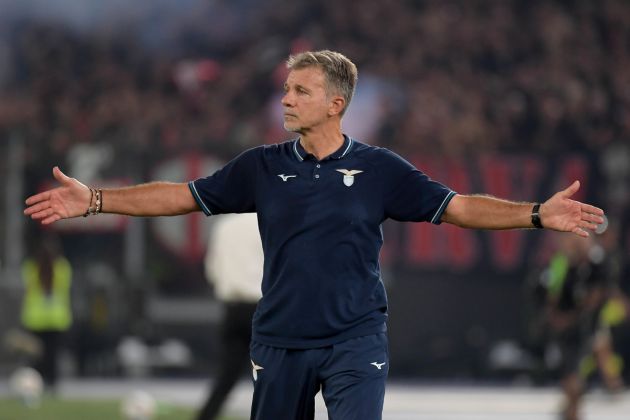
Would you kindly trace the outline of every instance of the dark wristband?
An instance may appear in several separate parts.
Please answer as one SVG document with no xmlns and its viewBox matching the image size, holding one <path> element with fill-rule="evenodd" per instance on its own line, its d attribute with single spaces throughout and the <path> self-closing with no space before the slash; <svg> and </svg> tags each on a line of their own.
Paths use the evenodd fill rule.
<svg viewBox="0 0 630 420">
<path fill-rule="evenodd" d="M 542 225 L 539 211 L 540 209 L 540 204 L 538 203 L 533 206 L 531 216 L 531 222 L 533 226 L 539 229 L 541 229 L 545 227 Z"/>
</svg>

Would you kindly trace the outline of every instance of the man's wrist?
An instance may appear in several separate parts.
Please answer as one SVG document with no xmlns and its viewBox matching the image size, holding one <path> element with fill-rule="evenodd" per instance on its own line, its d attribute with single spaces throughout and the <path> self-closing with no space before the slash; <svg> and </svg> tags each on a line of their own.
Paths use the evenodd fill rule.
<svg viewBox="0 0 630 420">
<path fill-rule="evenodd" d="M 539 203 L 535 203 L 532 209 L 531 216 L 531 222 L 534 227 L 538 229 L 543 229 L 544 227 L 541 220 L 540 213 L 540 208 L 541 204 Z"/>
<path fill-rule="evenodd" d="M 83 216 L 84 217 L 101 213 L 102 209 L 102 190 L 89 187 L 90 193 L 90 199 L 88 207 Z M 94 206 L 93 204 L 94 201 Z"/>
</svg>

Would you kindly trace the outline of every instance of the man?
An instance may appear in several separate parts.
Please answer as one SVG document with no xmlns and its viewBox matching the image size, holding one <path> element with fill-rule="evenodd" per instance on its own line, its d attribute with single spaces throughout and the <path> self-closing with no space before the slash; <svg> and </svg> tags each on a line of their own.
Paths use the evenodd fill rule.
<svg viewBox="0 0 630 420">
<path fill-rule="evenodd" d="M 445 222 L 468 228 L 499 229 L 543 227 L 586 237 L 602 220 L 603 210 L 569 199 L 580 188 L 577 181 L 542 204 L 512 202 L 481 195 L 461 195 L 434 181 L 393 152 L 361 143 L 341 133 L 341 120 L 353 94 L 357 78 L 356 66 L 343 55 L 332 51 L 304 52 L 287 59 L 289 73 L 283 89 L 284 128 L 300 135 L 293 141 L 248 150 L 211 176 L 185 184 L 159 182 L 98 192 L 66 176 L 56 166 L 52 172 L 62 186 L 28 198 L 25 213 L 44 224 L 99 211 L 137 216 L 180 215 L 201 209 L 206 215 L 235 212 L 257 212 L 265 259 L 261 298 L 254 319 L 250 353 L 254 385 L 251 419 L 313 419 L 315 394 L 321 389 L 331 419 L 381 419 L 388 362 L 386 328 L 387 304 L 378 261 L 382 240 L 381 223 L 388 218 L 403 221 Z"/>
<path fill-rule="evenodd" d="M 261 295 L 260 286 L 263 275 L 263 264 L 264 260 L 256 213 L 222 215 L 213 225 L 205 260 L 206 275 L 214 286 L 215 296 L 223 303 L 224 315 L 221 323 L 220 348 L 219 352 L 218 371 L 212 391 L 198 415 L 197 420 L 212 420 L 217 418 L 226 399 L 246 365 L 248 358 L 252 318 Z"/>
</svg>

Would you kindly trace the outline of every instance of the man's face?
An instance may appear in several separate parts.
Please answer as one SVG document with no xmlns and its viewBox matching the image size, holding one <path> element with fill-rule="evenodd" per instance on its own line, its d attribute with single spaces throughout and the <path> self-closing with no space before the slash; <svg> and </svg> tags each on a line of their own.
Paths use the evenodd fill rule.
<svg viewBox="0 0 630 420">
<path fill-rule="evenodd" d="M 331 100 L 327 94 L 325 75 L 319 67 L 308 67 L 306 68 L 291 70 L 284 85 L 285 94 L 281 100 L 284 110 L 284 128 L 288 131 L 300 133 L 306 133 L 324 122 L 331 116 L 329 112 L 331 105 Z"/>
</svg>

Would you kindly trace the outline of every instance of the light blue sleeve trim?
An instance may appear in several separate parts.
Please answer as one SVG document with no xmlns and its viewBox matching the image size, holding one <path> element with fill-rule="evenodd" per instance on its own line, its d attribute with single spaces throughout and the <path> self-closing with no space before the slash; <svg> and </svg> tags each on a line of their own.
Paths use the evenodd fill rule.
<svg viewBox="0 0 630 420">
<path fill-rule="evenodd" d="M 193 196 L 193 197 L 200 207 L 206 216 L 210 216 L 213 214 L 212 213 L 208 208 L 201 198 L 197 191 L 197 190 L 193 180 L 188 183 L 189 189 L 190 189 Z"/>
<path fill-rule="evenodd" d="M 451 200 L 456 194 L 456 192 L 452 191 L 450 191 L 444 199 L 431 220 L 430 223 L 435 224 L 440 224 L 441 222 L 441 217 L 448 204 Z"/>
</svg>

